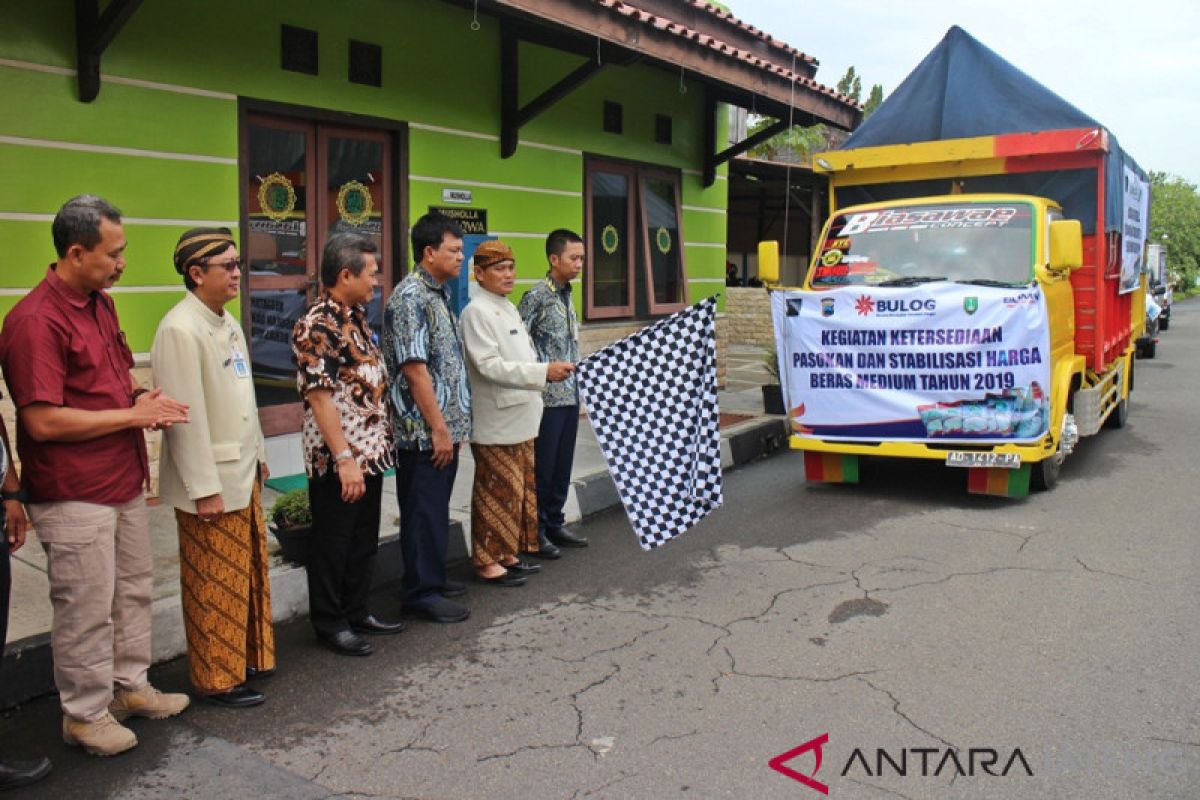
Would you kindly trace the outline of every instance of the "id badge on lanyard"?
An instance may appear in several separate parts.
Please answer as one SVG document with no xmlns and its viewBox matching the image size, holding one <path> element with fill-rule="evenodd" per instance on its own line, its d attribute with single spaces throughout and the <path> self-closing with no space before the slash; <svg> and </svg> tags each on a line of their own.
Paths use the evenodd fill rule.
<svg viewBox="0 0 1200 800">
<path fill-rule="evenodd" d="M 236 336 L 231 334 L 231 355 L 232 365 L 236 376 L 241 379 L 249 379 L 250 373 L 248 359 L 239 346 Z"/>
<path fill-rule="evenodd" d="M 250 372 L 248 362 L 244 354 L 238 349 L 234 349 L 233 354 L 233 366 L 236 377 L 245 379 L 250 377 Z"/>
</svg>

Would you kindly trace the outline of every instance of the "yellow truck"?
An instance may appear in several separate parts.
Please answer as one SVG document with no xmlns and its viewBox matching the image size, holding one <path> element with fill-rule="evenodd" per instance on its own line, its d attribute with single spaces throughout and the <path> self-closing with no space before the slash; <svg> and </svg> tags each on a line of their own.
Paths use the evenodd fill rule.
<svg viewBox="0 0 1200 800">
<path fill-rule="evenodd" d="M 801 287 L 771 290 L 780 376 L 795 449 L 803 450 L 808 481 L 857 482 L 861 457 L 924 458 L 965 470 L 969 492 L 1015 497 L 1056 485 L 1063 462 L 1082 438 L 1125 424 L 1134 380 L 1134 343 L 1144 323 L 1145 283 L 1142 261 L 1150 195 L 1147 175 L 1119 147 L 1116 137 L 954 27 L 945 39 L 840 150 L 816 155 L 813 169 L 829 177 L 830 212 Z M 770 283 L 777 276 L 777 255 L 766 242 L 760 249 L 759 275 Z M 935 126 L 925 119 L 931 107 L 941 110 Z M 1019 103 L 998 110 L 1015 89 Z"/>
</svg>

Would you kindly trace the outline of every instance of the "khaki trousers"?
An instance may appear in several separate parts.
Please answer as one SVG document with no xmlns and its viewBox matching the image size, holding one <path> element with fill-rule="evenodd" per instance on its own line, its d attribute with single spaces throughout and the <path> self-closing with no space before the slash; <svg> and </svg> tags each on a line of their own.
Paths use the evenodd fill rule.
<svg viewBox="0 0 1200 800">
<path fill-rule="evenodd" d="M 81 721 L 95 721 L 106 715 L 115 687 L 135 691 L 145 686 L 151 657 L 152 589 L 153 580 L 148 511 L 141 495 L 119 507 L 72 501 L 30 504 L 27 511 L 47 556 L 53 618 L 51 634 L 55 681 L 64 715 Z"/>
</svg>

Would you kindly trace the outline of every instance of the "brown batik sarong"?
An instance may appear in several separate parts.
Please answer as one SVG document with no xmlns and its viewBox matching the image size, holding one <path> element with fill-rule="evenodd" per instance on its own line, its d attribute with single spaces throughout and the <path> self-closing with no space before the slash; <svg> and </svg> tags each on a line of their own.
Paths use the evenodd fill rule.
<svg viewBox="0 0 1200 800">
<path fill-rule="evenodd" d="M 473 563 L 477 570 L 511 557 L 519 557 L 521 551 L 537 551 L 537 504 L 534 439 L 514 445 L 483 445 L 472 443 L 471 448 L 475 463 L 471 528 L 473 548 Z"/>
<path fill-rule="evenodd" d="M 182 601 L 191 682 L 200 692 L 215 693 L 226 691 L 245 682 L 247 665 L 265 671 L 275 667 L 274 638 L 271 617 L 270 590 L 264 522 L 260 501 L 260 488 L 257 481 L 248 508 L 224 514 L 214 522 L 204 522 L 196 515 L 176 509 L 180 548 L 180 574 Z"/>
</svg>

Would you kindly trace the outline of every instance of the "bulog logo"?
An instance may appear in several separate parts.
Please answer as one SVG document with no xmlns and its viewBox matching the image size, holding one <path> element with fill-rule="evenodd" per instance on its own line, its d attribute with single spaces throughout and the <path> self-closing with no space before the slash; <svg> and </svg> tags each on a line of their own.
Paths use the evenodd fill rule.
<svg viewBox="0 0 1200 800">
<path fill-rule="evenodd" d="M 915 312 L 931 312 L 936 310 L 937 301 L 931 298 L 924 299 L 911 298 L 907 299 L 897 299 L 885 300 L 881 299 L 876 301 L 876 310 L 878 314 Z"/>
<path fill-rule="evenodd" d="M 875 314 L 882 316 L 891 315 L 912 315 L 916 314 L 925 315 L 932 314 L 937 308 L 937 301 L 932 298 L 876 299 L 869 295 L 861 295 L 855 302 L 855 308 L 859 315 L 864 316 Z"/>
</svg>

